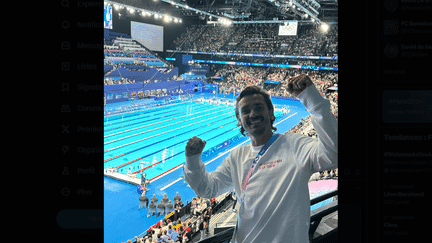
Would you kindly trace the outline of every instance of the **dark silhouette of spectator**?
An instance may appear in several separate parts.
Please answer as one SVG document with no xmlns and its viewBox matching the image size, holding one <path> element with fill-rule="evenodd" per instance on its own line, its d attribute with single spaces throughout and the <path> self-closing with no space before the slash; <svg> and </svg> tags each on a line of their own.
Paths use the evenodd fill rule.
<svg viewBox="0 0 432 243">
<path fill-rule="evenodd" d="M 167 215 L 171 213 L 172 211 L 173 213 L 174 208 L 173 203 L 172 205 L 171 201 L 170 199 L 166 205 L 166 213 Z"/>
<path fill-rule="evenodd" d="M 157 204 L 158 200 L 158 199 L 154 193 L 153 196 L 150 200 L 156 204 Z"/>
<path fill-rule="evenodd" d="M 164 205 L 161 201 L 157 206 L 157 215 L 155 216 L 159 217 L 161 215 L 165 215 L 165 203 Z"/>
<path fill-rule="evenodd" d="M 205 231 L 207 235 L 209 232 L 209 228 L 210 220 L 212 216 L 212 212 L 211 207 L 208 207 L 204 213 L 203 215 L 204 217 L 204 221 L 206 224 L 206 226 Z"/>
<path fill-rule="evenodd" d="M 143 208 L 147 208 L 148 207 L 149 199 L 145 196 L 145 192 L 143 192 L 141 196 L 139 198 L 140 204 L 139 209 Z"/>
<path fill-rule="evenodd" d="M 156 207 L 156 203 L 153 201 L 151 201 L 150 205 L 148 207 L 148 212 L 147 217 L 155 215 Z"/>
<path fill-rule="evenodd" d="M 176 192 L 176 196 L 174 198 L 174 202 L 178 201 L 177 200 L 181 201 L 181 197 L 179 196 L 179 192 Z"/>
</svg>

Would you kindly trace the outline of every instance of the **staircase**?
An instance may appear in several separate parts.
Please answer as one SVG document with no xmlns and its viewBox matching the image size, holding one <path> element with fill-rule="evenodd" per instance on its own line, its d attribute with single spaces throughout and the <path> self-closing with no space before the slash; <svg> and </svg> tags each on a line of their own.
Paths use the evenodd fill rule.
<svg viewBox="0 0 432 243">
<path fill-rule="evenodd" d="M 228 51 L 228 48 L 226 48 L 233 38 L 238 31 L 241 27 L 237 27 L 235 31 L 229 36 L 225 42 L 219 49 L 219 50 L 223 50 Z M 234 50 L 234 48 L 237 46 L 232 46 Z"/>
<path fill-rule="evenodd" d="M 219 230 L 226 228 L 235 226 L 237 219 L 239 204 L 237 203 L 235 208 L 237 212 L 232 209 L 234 202 L 231 198 L 230 200 L 223 205 L 217 212 L 213 214 L 210 220 L 209 229 L 209 234 L 204 234 L 206 233 L 202 232 L 196 235 L 192 240 L 192 242 L 198 242 L 198 241 L 210 238 L 221 231 Z"/>
<path fill-rule="evenodd" d="M 318 50 L 316 54 L 319 55 L 321 55 L 325 56 L 326 54 L 326 49 L 327 41 L 324 41 L 320 48 Z"/>
</svg>

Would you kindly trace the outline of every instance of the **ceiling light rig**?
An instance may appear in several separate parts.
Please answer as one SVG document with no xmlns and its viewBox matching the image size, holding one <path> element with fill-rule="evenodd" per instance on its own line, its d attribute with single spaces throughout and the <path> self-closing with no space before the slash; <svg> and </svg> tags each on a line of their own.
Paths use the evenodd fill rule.
<svg viewBox="0 0 432 243">
<path fill-rule="evenodd" d="M 230 14 L 228 13 L 221 13 L 225 16 L 233 19 L 238 18 L 247 18 L 252 14 L 250 13 L 243 13 L 245 14 L 237 13 Z"/>
<path fill-rule="evenodd" d="M 319 12 L 316 10 L 321 7 L 320 6 L 315 0 L 310 0 L 311 4 L 310 5 L 307 1 L 301 0 L 301 4 L 299 0 L 292 0 L 292 4 L 298 8 L 300 10 L 301 10 L 307 14 L 312 18 L 315 19 L 315 22 L 319 23 L 323 22 L 318 18 Z"/>
<path fill-rule="evenodd" d="M 171 16 L 167 14 L 163 14 L 156 12 L 136 7 L 128 5 L 107 0 L 105 0 L 103 5 L 108 5 L 113 6 L 115 10 L 118 10 L 126 8 L 126 9 L 130 14 L 134 14 L 136 11 L 140 15 L 144 17 L 148 17 L 153 15 L 156 19 L 162 19 L 166 22 L 168 23 L 172 21 L 175 23 L 181 23 L 183 22 L 181 18 L 175 17 L 171 17 Z"/>
<path fill-rule="evenodd" d="M 168 3 L 177 7 L 182 7 L 184 10 L 195 11 L 196 14 L 202 14 L 210 16 L 216 18 L 221 18 L 221 16 L 215 15 L 208 12 L 202 11 L 198 9 L 190 7 L 186 4 L 179 3 L 171 0 L 160 0 L 160 1 Z M 139 10 L 147 12 L 154 14 L 158 14 L 162 16 L 164 16 L 163 14 L 157 13 L 149 10 L 145 10 L 135 7 L 124 4 L 114 2 L 107 0 L 105 0 L 105 4 L 113 4 L 114 6 L 117 5 L 121 7 L 128 7 L 132 8 L 136 10 Z M 182 19 L 178 18 L 177 18 L 179 23 L 182 23 Z M 232 16 L 226 15 L 225 16 L 225 17 L 232 18 Z M 176 22 L 175 19 L 174 17 L 174 22 Z"/>
<path fill-rule="evenodd" d="M 171 0 L 160 0 L 169 4 L 177 6 L 182 7 L 187 10 L 195 11 L 197 15 L 198 14 L 202 14 L 210 16 L 217 18 L 220 18 L 220 16 L 215 15 L 208 12 L 202 11 L 198 9 L 190 7 L 186 4 L 179 3 Z M 229 17 L 228 15 L 227 17 Z"/>
<path fill-rule="evenodd" d="M 321 5 L 314 0 L 266 0 L 282 10 L 291 9 L 303 19 L 298 21 L 299 24 L 307 24 L 326 25 L 317 17 L 319 13 L 317 10 Z M 186 4 L 180 3 L 170 0 L 157 0 L 169 3 L 177 7 L 181 7 L 190 14 L 190 10 L 197 14 L 210 16 L 206 24 L 219 24 L 227 26 L 231 26 L 233 24 L 244 24 L 267 23 L 278 23 L 283 24 L 287 21 L 281 20 L 270 20 L 234 21 L 235 18 L 247 18 L 252 14 L 248 13 L 236 13 L 230 14 L 216 11 L 217 15 L 194 8 L 190 7 Z M 153 15 L 158 19 L 162 19 L 168 22 L 182 23 L 182 18 L 172 17 L 168 15 L 139 8 L 120 3 L 117 3 L 109 0 L 105 0 L 104 3 L 113 6 L 115 10 L 127 8 L 130 13 L 139 12 L 144 17 Z M 214 18 L 215 21 L 210 21 Z"/>
<path fill-rule="evenodd" d="M 315 23 L 321 24 L 322 22 L 318 17 L 319 13 L 318 10 L 321 6 L 320 4 L 315 1 L 317 0 L 288 0 L 290 1 L 282 0 L 266 0 L 275 6 L 280 9 L 281 12 L 287 12 L 288 9 L 291 9 L 295 14 L 299 15 L 302 19 L 306 18 L 310 18 Z"/>
</svg>

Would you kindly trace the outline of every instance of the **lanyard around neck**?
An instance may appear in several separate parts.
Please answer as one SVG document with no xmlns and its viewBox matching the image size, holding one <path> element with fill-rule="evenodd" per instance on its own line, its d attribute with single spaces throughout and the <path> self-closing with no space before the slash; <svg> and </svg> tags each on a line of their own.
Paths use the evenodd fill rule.
<svg viewBox="0 0 432 243">
<path fill-rule="evenodd" d="M 242 191 L 245 192 L 250 178 L 251 177 L 254 170 L 255 166 L 263 155 L 278 137 L 281 134 L 277 133 L 271 137 L 261 149 L 258 153 L 251 166 L 248 172 L 243 181 L 242 186 Z"/>
</svg>

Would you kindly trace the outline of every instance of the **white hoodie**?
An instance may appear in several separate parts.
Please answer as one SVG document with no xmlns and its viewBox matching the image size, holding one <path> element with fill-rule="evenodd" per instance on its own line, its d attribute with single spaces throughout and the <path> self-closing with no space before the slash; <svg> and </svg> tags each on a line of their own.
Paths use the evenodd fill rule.
<svg viewBox="0 0 432 243">
<path fill-rule="evenodd" d="M 308 180 L 313 173 L 329 169 L 337 168 L 338 143 L 337 134 L 337 122 L 330 110 L 330 102 L 321 96 L 315 86 L 311 85 L 297 97 L 311 114 L 311 121 L 318 135 L 318 139 L 314 139 L 304 135 L 295 133 L 281 134 L 261 158 L 250 179 L 246 192 L 242 192 L 241 187 L 244 178 L 257 154 L 262 146 L 257 147 L 247 144 L 233 150 L 215 170 L 209 174 L 200 158 L 202 154 L 186 157 L 186 163 L 184 174 L 186 180 L 197 195 L 206 198 L 212 198 L 235 188 L 240 206 L 238 217 L 237 226 L 231 242 L 254 243 L 276 242 L 309 243 L 308 234 L 310 219 L 310 200 L 308 186 Z"/>
</svg>

